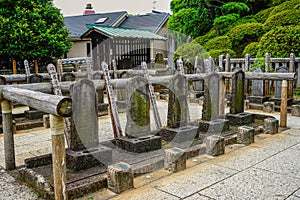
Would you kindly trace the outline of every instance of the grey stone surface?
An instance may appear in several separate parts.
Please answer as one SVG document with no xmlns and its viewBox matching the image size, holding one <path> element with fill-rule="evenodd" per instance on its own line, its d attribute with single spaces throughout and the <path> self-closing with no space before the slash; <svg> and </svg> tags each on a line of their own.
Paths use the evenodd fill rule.
<svg viewBox="0 0 300 200">
<path fill-rule="evenodd" d="M 259 169 L 250 168 L 244 171 L 235 175 L 212 186 L 199 193 L 210 197 L 214 199 L 251 199 L 255 200 L 272 199 L 285 199 L 294 191 L 299 187 L 299 179 L 292 177 L 288 177 L 275 173 Z"/>
<path fill-rule="evenodd" d="M 5 172 L 4 173 L 0 167 L 0 199 L 3 200 L 34 200 L 38 199 L 35 195 L 32 190 L 23 185 L 20 185 L 17 181 L 16 183 L 15 179 Z"/>
<path fill-rule="evenodd" d="M 234 170 L 211 164 L 207 163 L 201 164 L 201 168 L 190 168 L 180 173 L 177 173 L 170 177 L 166 177 L 166 178 L 152 184 L 151 185 L 156 188 L 167 193 L 177 196 L 181 198 L 191 195 L 203 189 L 232 175 L 237 172 Z"/>
<path fill-rule="evenodd" d="M 198 193 L 195 194 L 189 197 L 184 199 L 185 200 L 207 200 L 212 199 L 207 197 L 206 197 Z"/>
<path fill-rule="evenodd" d="M 252 166 L 259 162 L 260 162 L 266 159 L 275 154 L 276 154 L 276 152 L 261 148 L 255 148 L 251 145 L 223 155 L 219 157 L 210 161 L 208 161 L 209 163 L 221 165 L 221 166 L 236 170 L 243 170 Z"/>
<path fill-rule="evenodd" d="M 263 96 L 264 94 L 264 87 L 263 80 L 252 80 L 252 95 L 255 96 Z M 263 73 L 262 69 L 260 67 L 256 67 L 253 71 L 253 72 L 258 73 Z"/>
<path fill-rule="evenodd" d="M 294 177 L 300 178 L 300 167 L 299 156 L 300 152 L 290 149 L 288 149 L 272 157 L 267 160 L 262 162 L 255 166 L 257 168 L 263 169 L 265 170 L 274 172 L 285 176 Z M 297 182 L 300 183 L 299 179 Z"/>
<path fill-rule="evenodd" d="M 294 195 L 289 197 L 285 200 L 300 200 L 300 197 L 294 196 Z"/>
</svg>

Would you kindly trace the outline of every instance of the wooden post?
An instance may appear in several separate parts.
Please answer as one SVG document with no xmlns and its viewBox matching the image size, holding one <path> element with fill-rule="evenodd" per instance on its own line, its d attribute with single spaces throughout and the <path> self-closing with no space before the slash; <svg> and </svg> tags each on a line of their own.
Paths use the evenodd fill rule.
<svg viewBox="0 0 300 200">
<path fill-rule="evenodd" d="M 35 72 L 37 75 L 38 73 L 39 70 L 38 69 L 38 60 L 34 60 Z"/>
<path fill-rule="evenodd" d="M 226 56 L 225 71 L 226 72 L 230 72 L 230 65 L 231 67 L 230 62 L 230 56 L 228 53 Z M 229 83 L 229 79 L 225 79 L 225 93 L 228 94 L 230 93 L 229 88 L 230 90 Z"/>
<path fill-rule="evenodd" d="M 66 175 L 66 154 L 65 150 L 64 129 L 64 123 L 63 118 L 55 115 L 50 114 L 50 119 L 51 136 L 52 144 L 52 160 L 54 187 L 55 199 L 58 200 L 64 200 L 68 199 Z"/>
<path fill-rule="evenodd" d="M 13 60 L 13 74 L 17 74 L 17 67 L 16 60 Z"/>
<path fill-rule="evenodd" d="M 13 170 L 16 168 L 15 159 L 14 141 L 13 130 L 13 125 L 12 110 L 12 106 L 10 101 L 6 100 L 2 100 L 1 102 L 2 112 L 2 122 L 4 138 L 4 142 L 5 160 L 5 169 L 9 170 Z"/>
<path fill-rule="evenodd" d="M 266 53 L 265 62 L 265 72 L 268 73 L 270 72 L 271 56 L 271 55 L 270 53 Z M 269 80 L 265 80 L 264 87 L 265 87 L 264 92 L 265 90 L 265 96 L 269 96 Z"/>
<path fill-rule="evenodd" d="M 296 54 L 292 53 L 290 55 L 289 71 L 289 73 L 291 73 L 295 72 L 295 55 Z M 293 89 L 294 83 L 293 85 L 294 81 L 293 80 L 289 80 L 291 81 L 288 81 L 288 97 L 291 98 L 293 97 Z"/>
<path fill-rule="evenodd" d="M 219 115 L 221 116 L 225 114 L 225 105 L 226 107 L 225 103 L 224 98 L 225 100 L 225 94 L 224 90 L 225 86 L 225 82 L 224 84 L 225 81 L 223 77 L 220 77 L 219 95 L 220 99 L 219 106 Z"/>
<path fill-rule="evenodd" d="M 286 80 L 283 80 L 282 83 L 282 88 L 281 99 L 280 116 L 280 127 L 286 127 L 287 125 L 287 105 L 288 89 L 288 84 Z"/>
</svg>

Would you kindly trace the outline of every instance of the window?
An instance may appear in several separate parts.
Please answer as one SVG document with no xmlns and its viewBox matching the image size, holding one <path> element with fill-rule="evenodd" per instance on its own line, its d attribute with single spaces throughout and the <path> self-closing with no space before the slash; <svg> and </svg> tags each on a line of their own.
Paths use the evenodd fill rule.
<svg viewBox="0 0 300 200">
<path fill-rule="evenodd" d="M 96 21 L 95 23 L 98 24 L 104 23 L 108 18 L 109 17 L 104 17 L 106 18 L 101 18 Z"/>
</svg>

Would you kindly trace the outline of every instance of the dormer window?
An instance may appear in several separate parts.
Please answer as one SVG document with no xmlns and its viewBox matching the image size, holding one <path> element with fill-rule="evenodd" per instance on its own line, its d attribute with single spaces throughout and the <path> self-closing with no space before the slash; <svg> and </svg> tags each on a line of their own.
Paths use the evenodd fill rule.
<svg viewBox="0 0 300 200">
<path fill-rule="evenodd" d="M 98 24 L 104 23 L 108 18 L 109 17 L 106 17 L 98 19 L 95 23 Z"/>
</svg>

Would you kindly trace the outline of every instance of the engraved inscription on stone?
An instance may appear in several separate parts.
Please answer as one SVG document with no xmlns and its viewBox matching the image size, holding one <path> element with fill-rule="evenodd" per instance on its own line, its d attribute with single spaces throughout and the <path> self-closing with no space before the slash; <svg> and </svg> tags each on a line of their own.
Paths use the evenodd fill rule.
<svg viewBox="0 0 300 200">
<path fill-rule="evenodd" d="M 264 96 L 264 89 L 263 80 L 252 80 L 252 95 L 255 96 Z M 262 69 L 258 67 L 254 69 L 253 72 L 256 73 L 263 73 Z"/>
</svg>

